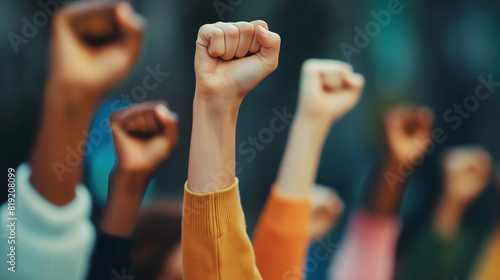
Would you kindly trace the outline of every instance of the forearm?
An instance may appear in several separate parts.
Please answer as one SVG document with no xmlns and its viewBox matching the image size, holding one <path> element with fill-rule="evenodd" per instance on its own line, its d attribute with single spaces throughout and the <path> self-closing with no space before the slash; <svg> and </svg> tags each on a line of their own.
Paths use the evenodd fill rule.
<svg viewBox="0 0 500 280">
<path fill-rule="evenodd" d="M 299 199 L 308 197 L 315 181 L 320 157 L 324 142 L 332 124 L 328 121 L 314 120 L 309 119 L 299 114 L 293 122 L 292 126 L 278 175 L 277 182 L 278 193 L 284 197 Z"/>
<path fill-rule="evenodd" d="M 136 174 L 115 169 L 110 177 L 108 199 L 99 227 L 101 231 L 113 236 L 124 237 L 130 237 L 132 234 L 136 219 L 138 213 L 144 196 L 144 191 L 150 180 L 150 176 L 143 174 Z"/>
<path fill-rule="evenodd" d="M 369 211 L 382 215 L 393 215 L 397 213 L 401 204 L 407 184 L 409 180 L 410 176 L 401 175 L 401 168 L 407 168 L 405 164 L 390 156 L 387 156 L 377 174 L 366 201 L 365 206 Z"/>
<path fill-rule="evenodd" d="M 234 183 L 235 173 L 235 147 L 236 121 L 238 113 L 239 104 L 230 104 L 227 106 L 216 106 L 204 100 L 201 100 L 195 97 L 193 105 L 193 122 L 189 160 L 188 177 L 188 187 L 192 192 L 203 194 L 227 188 Z"/>
<path fill-rule="evenodd" d="M 465 209 L 465 206 L 453 201 L 443 198 L 439 204 L 438 208 L 433 219 L 433 226 L 440 237 L 446 240 L 453 238 L 459 227 L 462 215 Z"/>
<path fill-rule="evenodd" d="M 45 102 L 41 121 L 30 159 L 30 163 L 32 170 L 31 182 L 40 194 L 49 201 L 56 205 L 62 206 L 68 203 L 74 198 L 76 186 L 80 179 L 82 159 L 86 149 L 86 141 L 84 132 L 88 125 L 96 100 L 79 100 L 78 96 L 83 96 L 79 89 L 60 85 L 54 82 L 49 82 L 46 87 Z"/>
</svg>

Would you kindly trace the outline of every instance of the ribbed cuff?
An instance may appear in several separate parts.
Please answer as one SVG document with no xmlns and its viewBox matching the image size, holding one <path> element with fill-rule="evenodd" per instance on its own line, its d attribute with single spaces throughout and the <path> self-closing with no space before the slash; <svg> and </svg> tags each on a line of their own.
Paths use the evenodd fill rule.
<svg viewBox="0 0 500 280">
<path fill-rule="evenodd" d="M 16 190 L 17 202 L 17 211 L 16 216 L 22 217 L 23 220 L 30 221 L 24 225 L 30 228 L 39 234 L 44 234 L 53 235 L 64 234 L 70 231 L 80 223 L 87 220 L 90 216 L 91 208 L 91 197 L 86 187 L 80 184 L 76 188 L 76 193 L 75 198 L 71 202 L 64 206 L 57 206 L 48 201 L 36 191 L 35 187 L 31 185 L 30 178 L 31 174 L 31 170 L 29 165 L 25 163 L 16 168 L 17 179 Z"/>
<path fill-rule="evenodd" d="M 276 232 L 283 232 L 288 234 L 303 233 L 309 224 L 311 215 L 311 198 L 309 197 L 302 199 L 293 199 L 281 196 L 276 186 L 274 186 L 271 191 L 262 216 L 264 218 L 261 222 L 266 224 L 267 227 Z"/>
<path fill-rule="evenodd" d="M 240 181 L 235 177 L 235 182 L 230 187 L 223 190 L 205 194 L 200 194 L 194 193 L 188 189 L 186 181 L 185 186 L 183 209 L 183 231 L 188 234 L 200 236 L 207 236 L 216 237 L 226 233 L 229 227 L 236 225 L 245 226 L 244 216 L 241 204 L 238 186 Z"/>
</svg>

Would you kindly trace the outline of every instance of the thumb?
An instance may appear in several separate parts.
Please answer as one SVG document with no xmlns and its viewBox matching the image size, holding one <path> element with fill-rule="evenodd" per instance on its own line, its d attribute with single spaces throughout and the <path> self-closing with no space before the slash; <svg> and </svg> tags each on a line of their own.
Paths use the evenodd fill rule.
<svg viewBox="0 0 500 280">
<path fill-rule="evenodd" d="M 115 148 L 116 152 L 121 151 L 126 142 L 128 137 L 127 133 L 123 127 L 121 122 L 111 122 L 110 125 L 113 137 L 113 140 Z"/>
<path fill-rule="evenodd" d="M 129 47 L 132 54 L 137 58 L 139 54 L 143 35 L 145 22 L 142 16 L 135 13 L 132 7 L 129 3 L 125 2 L 120 2 L 116 7 L 116 13 L 117 23 L 121 31 L 122 31 L 124 43 Z"/>
<path fill-rule="evenodd" d="M 360 91 L 363 89 L 365 82 L 364 76 L 358 73 L 353 73 L 349 75 L 344 75 L 344 80 L 348 88 Z"/>
<path fill-rule="evenodd" d="M 279 54 L 281 39 L 279 35 L 266 29 L 261 26 L 257 27 L 257 33 L 256 37 L 258 42 L 261 46 L 259 54 L 272 65 L 276 68 L 278 63 Z"/>
<path fill-rule="evenodd" d="M 163 126 L 163 134 L 167 139 L 169 141 L 169 145 L 176 146 L 178 141 L 178 118 L 176 114 L 168 109 L 164 104 L 160 103 L 155 106 L 154 110 L 159 123 Z"/>
<path fill-rule="evenodd" d="M 172 120 L 174 117 L 165 104 L 161 103 L 160 103 L 156 105 L 155 105 L 154 109 L 155 115 L 160 124 L 164 126 L 168 125 Z"/>
</svg>

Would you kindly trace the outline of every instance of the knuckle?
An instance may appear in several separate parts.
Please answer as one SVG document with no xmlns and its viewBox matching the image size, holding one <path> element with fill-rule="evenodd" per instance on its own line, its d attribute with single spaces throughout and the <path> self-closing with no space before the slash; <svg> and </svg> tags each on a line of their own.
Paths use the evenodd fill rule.
<svg viewBox="0 0 500 280">
<path fill-rule="evenodd" d="M 232 25 L 228 25 L 226 28 L 225 33 L 225 35 L 232 38 L 240 36 L 239 35 L 239 30 L 236 26 Z"/>
<path fill-rule="evenodd" d="M 303 63 L 302 67 L 302 71 L 307 73 L 316 71 L 318 68 L 318 60 L 316 59 L 308 59 Z"/>
<path fill-rule="evenodd" d="M 198 33 L 201 34 L 207 32 L 207 29 L 208 31 L 211 27 L 210 26 L 212 25 L 208 24 L 205 24 L 203 25 L 199 28 Z"/>
<path fill-rule="evenodd" d="M 219 39 L 224 37 L 224 33 L 221 29 L 217 28 L 216 28 L 212 30 L 211 34 L 213 38 L 215 38 Z"/>
<path fill-rule="evenodd" d="M 246 36 L 249 36 L 254 34 L 254 30 L 255 30 L 253 25 L 247 22 L 242 22 L 238 24 L 238 26 L 240 33 Z"/>
</svg>

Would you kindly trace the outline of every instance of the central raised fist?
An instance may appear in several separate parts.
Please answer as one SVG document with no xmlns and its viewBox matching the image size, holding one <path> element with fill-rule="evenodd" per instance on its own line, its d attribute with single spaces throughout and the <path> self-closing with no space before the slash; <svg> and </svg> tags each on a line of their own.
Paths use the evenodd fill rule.
<svg viewBox="0 0 500 280">
<path fill-rule="evenodd" d="M 195 67 L 196 77 L 196 96 L 203 99 L 241 102 L 244 96 L 277 67 L 281 40 L 279 35 L 268 30 L 268 25 L 264 21 L 258 20 L 250 23 L 246 22 L 205 24 L 200 28 L 196 45 Z"/>
</svg>

